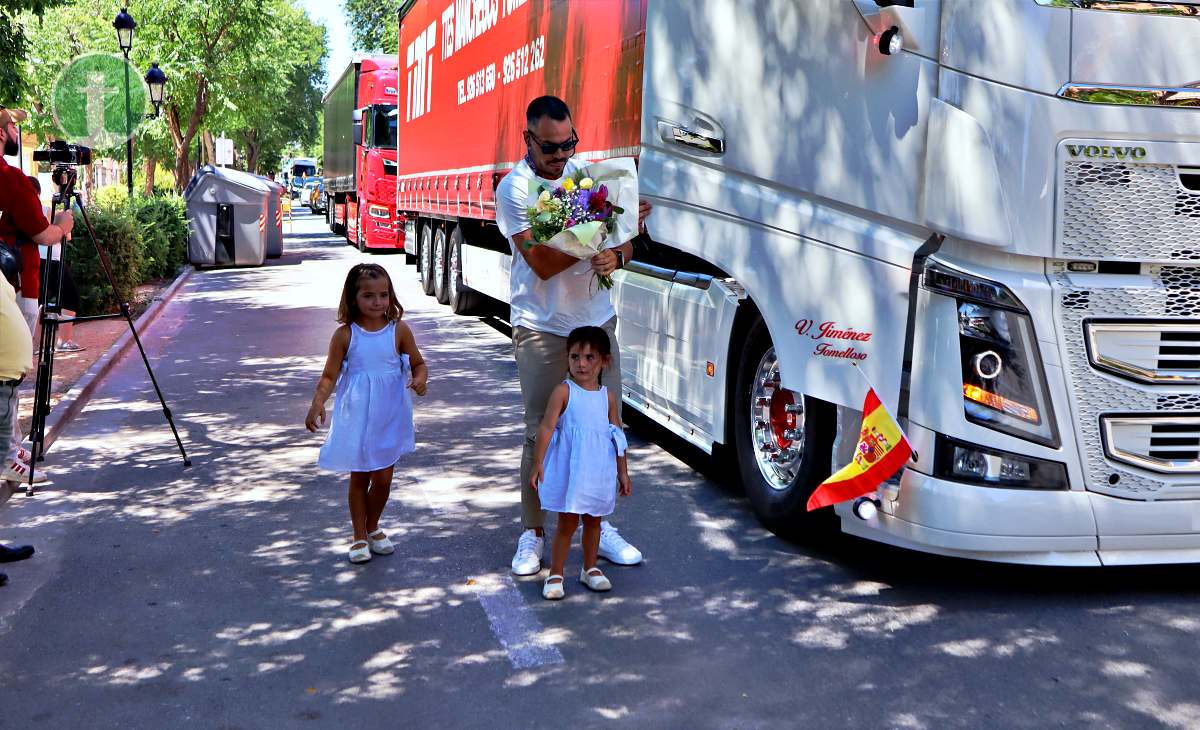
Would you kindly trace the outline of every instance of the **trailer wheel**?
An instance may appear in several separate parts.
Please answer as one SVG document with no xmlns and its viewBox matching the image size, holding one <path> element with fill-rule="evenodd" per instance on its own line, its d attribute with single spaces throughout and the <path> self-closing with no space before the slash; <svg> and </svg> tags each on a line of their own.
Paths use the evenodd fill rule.
<svg viewBox="0 0 1200 730">
<path fill-rule="evenodd" d="M 457 225 L 451 235 L 448 245 L 448 260 L 447 283 L 448 299 L 452 310 L 455 314 L 464 315 L 469 314 L 479 306 L 480 300 L 480 294 L 464 284 L 462 278 L 462 249 L 465 243 L 465 239 L 461 227 Z"/>
<path fill-rule="evenodd" d="M 437 301 L 443 304 L 449 304 L 449 299 L 447 285 L 447 238 L 445 226 L 440 226 L 434 235 L 431 266 L 434 277 L 434 294 Z"/>
<path fill-rule="evenodd" d="M 423 290 L 426 295 L 432 295 L 434 291 L 434 282 L 432 260 L 432 232 L 430 222 L 421 222 L 419 228 L 418 271 Z"/>
<path fill-rule="evenodd" d="M 738 366 L 733 403 L 733 441 L 741 480 L 755 513 L 763 524 L 778 534 L 792 534 L 808 522 L 807 501 L 815 489 L 830 473 L 831 448 L 835 429 L 835 410 L 831 404 L 781 387 L 777 355 L 765 324 L 760 317 L 750 329 Z"/>
</svg>

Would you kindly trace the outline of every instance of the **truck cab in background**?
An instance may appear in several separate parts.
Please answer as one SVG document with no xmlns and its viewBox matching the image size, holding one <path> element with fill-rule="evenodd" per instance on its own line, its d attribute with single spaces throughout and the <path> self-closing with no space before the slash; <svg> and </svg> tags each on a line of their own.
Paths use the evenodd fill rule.
<svg viewBox="0 0 1200 730">
<path fill-rule="evenodd" d="M 325 208 L 331 230 L 344 236 L 361 250 L 403 248 L 403 229 L 396 215 L 395 194 L 397 136 L 397 62 L 393 56 L 360 56 L 351 62 L 324 97 L 324 172 Z"/>
<path fill-rule="evenodd" d="M 319 175 L 319 166 L 318 161 L 310 158 L 295 158 L 284 162 L 280 181 L 284 186 L 293 200 L 299 199 L 304 186 Z"/>
</svg>

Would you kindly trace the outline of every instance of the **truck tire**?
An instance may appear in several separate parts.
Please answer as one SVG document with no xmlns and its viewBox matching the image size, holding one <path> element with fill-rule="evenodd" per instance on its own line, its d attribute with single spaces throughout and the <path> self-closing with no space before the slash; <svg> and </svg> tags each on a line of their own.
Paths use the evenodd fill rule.
<svg viewBox="0 0 1200 730">
<path fill-rule="evenodd" d="M 460 226 L 456 226 L 450 237 L 448 245 L 447 289 L 449 303 L 453 312 L 459 315 L 466 315 L 472 313 L 480 304 L 481 295 L 464 284 L 462 278 L 462 249 L 466 242 Z"/>
<path fill-rule="evenodd" d="M 446 226 L 439 226 L 433 238 L 432 265 L 432 270 L 434 274 L 434 295 L 437 301 L 442 304 L 449 304 L 447 281 L 448 277 L 447 272 L 447 239 Z"/>
<path fill-rule="evenodd" d="M 811 523 L 806 504 L 813 491 L 830 473 L 831 450 L 836 428 L 836 414 L 832 404 L 779 387 L 779 369 L 774 347 L 764 322 L 757 317 L 747 335 L 738 365 L 733 397 L 732 440 L 740 478 L 755 514 L 767 528 L 780 535 L 793 536 Z"/>
<path fill-rule="evenodd" d="M 434 294 L 434 279 L 432 271 L 432 232 L 430 223 L 426 221 L 419 223 L 418 272 L 424 294 L 429 295 Z"/>
<path fill-rule="evenodd" d="M 336 229 L 332 212 L 334 208 L 332 203 L 333 202 L 327 199 L 326 202 L 325 217 L 328 227 L 331 232 L 336 232 Z"/>
</svg>

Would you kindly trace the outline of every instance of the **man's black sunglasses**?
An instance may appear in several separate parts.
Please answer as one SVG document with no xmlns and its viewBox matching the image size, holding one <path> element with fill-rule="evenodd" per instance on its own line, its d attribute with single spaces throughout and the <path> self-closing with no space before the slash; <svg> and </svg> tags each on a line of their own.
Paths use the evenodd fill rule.
<svg viewBox="0 0 1200 730">
<path fill-rule="evenodd" d="M 542 153 L 546 155 L 550 155 L 554 154 L 560 150 L 564 152 L 571 152 L 576 149 L 579 139 L 576 131 L 572 127 L 572 134 L 571 138 L 560 143 L 556 143 L 544 142 L 531 132 L 527 130 L 525 131 L 529 136 L 539 147 Z"/>
</svg>

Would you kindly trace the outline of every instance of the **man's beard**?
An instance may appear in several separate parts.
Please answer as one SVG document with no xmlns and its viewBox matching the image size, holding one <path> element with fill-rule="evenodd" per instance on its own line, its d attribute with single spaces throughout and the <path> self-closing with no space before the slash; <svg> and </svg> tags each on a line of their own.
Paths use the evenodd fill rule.
<svg viewBox="0 0 1200 730">
<path fill-rule="evenodd" d="M 15 156 L 19 154 L 20 150 L 19 144 L 16 139 L 6 137 L 3 148 L 3 152 L 5 156 Z"/>
</svg>

